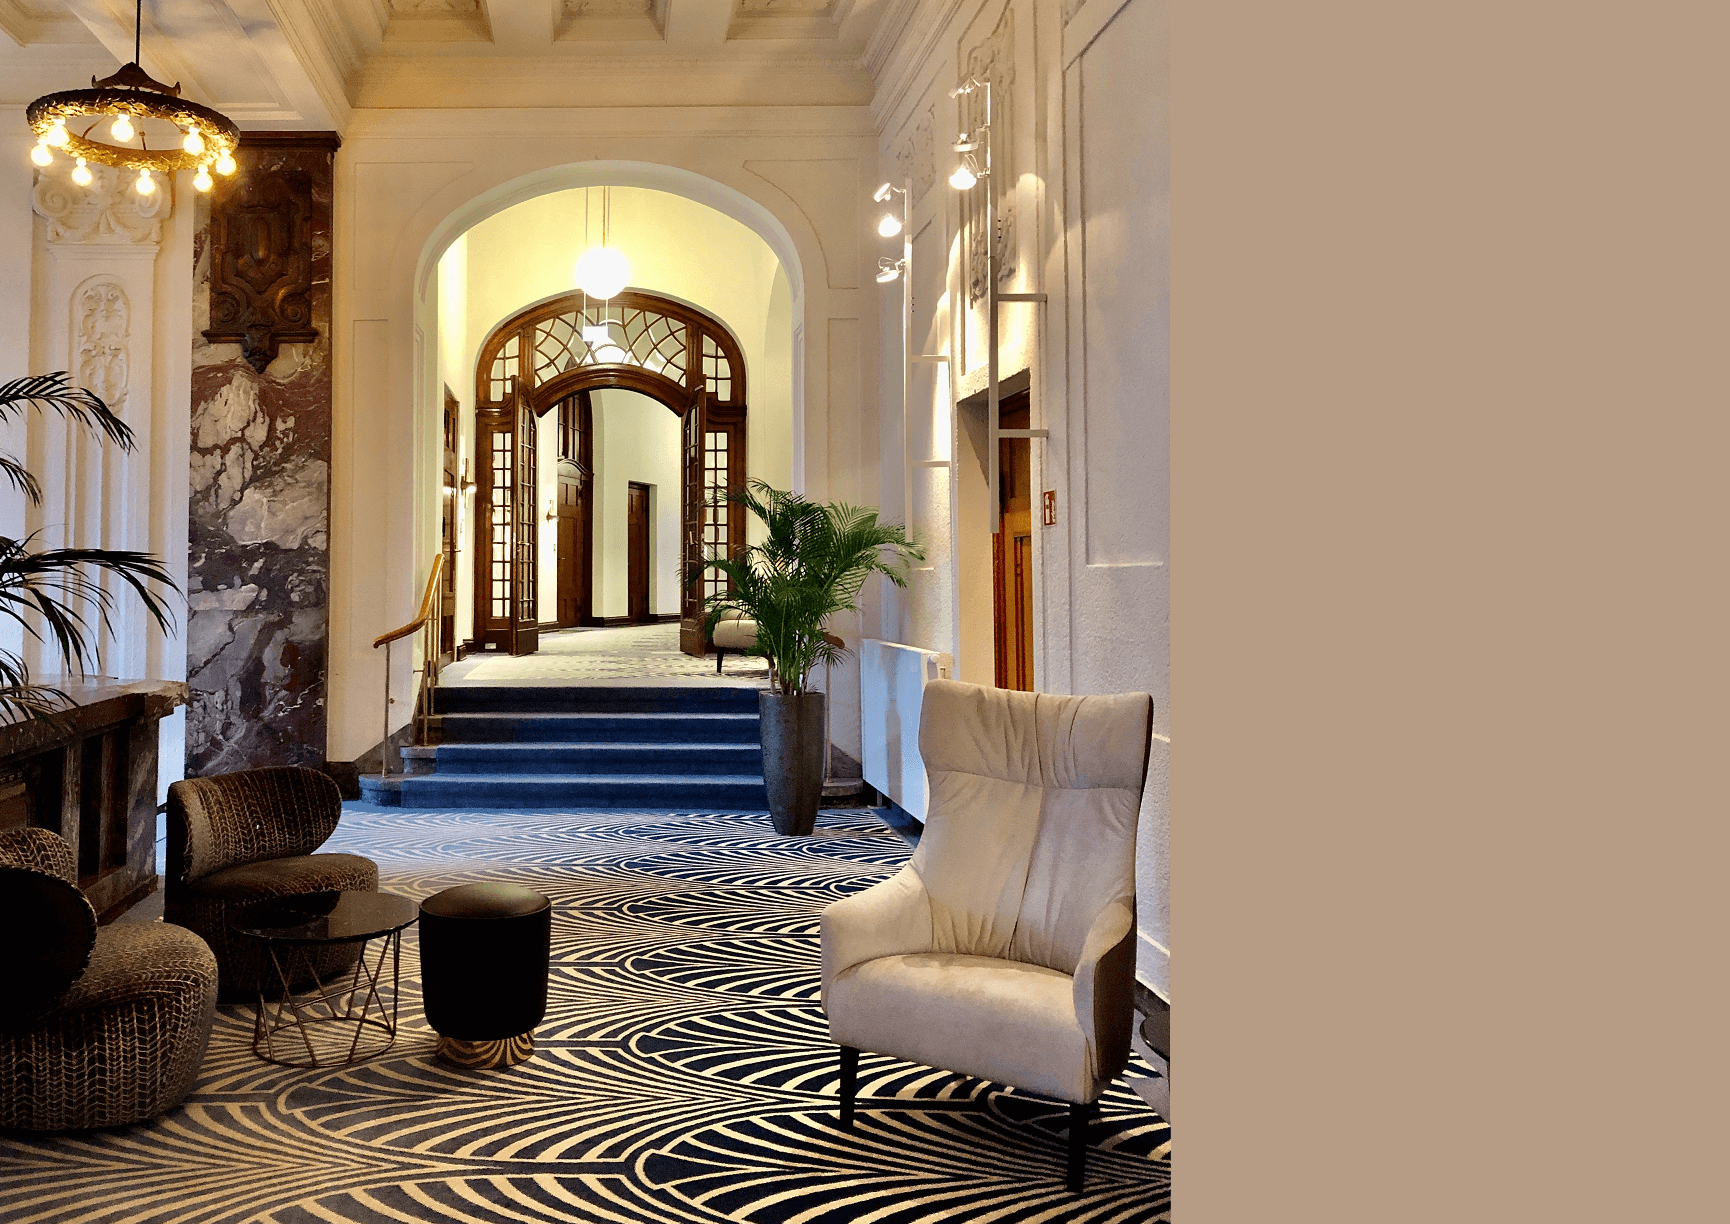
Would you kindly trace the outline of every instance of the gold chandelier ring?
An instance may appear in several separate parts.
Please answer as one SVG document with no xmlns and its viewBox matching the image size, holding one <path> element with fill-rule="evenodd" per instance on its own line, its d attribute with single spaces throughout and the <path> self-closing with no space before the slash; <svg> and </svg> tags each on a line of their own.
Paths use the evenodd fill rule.
<svg viewBox="0 0 1730 1224">
<path fill-rule="evenodd" d="M 25 118 L 39 138 L 58 123 L 91 116 L 102 118 L 123 113 L 160 120 L 199 132 L 206 147 L 197 155 L 182 148 L 147 150 L 107 144 L 67 131 L 67 140 L 57 151 L 76 158 L 122 168 L 170 173 L 214 162 L 237 147 L 240 134 L 236 125 L 217 111 L 186 99 L 125 88 L 92 88 L 47 94 L 29 105 Z"/>
</svg>

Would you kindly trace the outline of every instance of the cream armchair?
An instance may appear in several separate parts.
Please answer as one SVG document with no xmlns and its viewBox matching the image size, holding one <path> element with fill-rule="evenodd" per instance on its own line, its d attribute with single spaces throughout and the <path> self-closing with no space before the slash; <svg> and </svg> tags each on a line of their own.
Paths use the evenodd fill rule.
<svg viewBox="0 0 1730 1224">
<path fill-rule="evenodd" d="M 1127 1064 L 1133 1015 L 1135 829 L 1148 760 L 1152 699 L 1145 694 L 1075 697 L 1015 692 L 941 680 L 925 686 L 919 742 L 931 789 L 924 833 L 910 864 L 888 880 L 827 907 L 821 919 L 822 998 L 831 1037 L 842 1049 L 842 1125 L 852 1128 L 859 1051 L 866 1050 L 1032 1090 L 1070 1104 L 1068 1185 L 1079 1192 L 1084 1176 L 1087 1124 L 1099 1096 Z"/>
</svg>

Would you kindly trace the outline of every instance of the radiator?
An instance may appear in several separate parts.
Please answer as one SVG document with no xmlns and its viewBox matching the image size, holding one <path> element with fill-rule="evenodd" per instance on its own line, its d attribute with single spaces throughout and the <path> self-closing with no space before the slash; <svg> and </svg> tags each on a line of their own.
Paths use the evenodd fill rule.
<svg viewBox="0 0 1730 1224">
<path fill-rule="evenodd" d="M 952 656 L 897 643 L 864 638 L 859 648 L 862 731 L 862 772 L 866 782 L 922 822 L 927 809 L 927 777 L 918 746 L 923 687 L 927 681 L 952 675 Z"/>
</svg>

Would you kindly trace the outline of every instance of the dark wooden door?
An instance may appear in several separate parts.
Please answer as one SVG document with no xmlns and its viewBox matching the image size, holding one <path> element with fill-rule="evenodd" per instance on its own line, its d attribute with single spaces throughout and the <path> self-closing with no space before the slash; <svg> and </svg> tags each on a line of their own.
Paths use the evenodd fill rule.
<svg viewBox="0 0 1730 1224">
<path fill-rule="evenodd" d="M 564 628 L 593 622 L 592 587 L 592 452 L 591 407 L 589 393 L 584 390 L 558 403 L 558 485 L 556 503 L 557 526 L 558 588 L 557 623 Z"/>
<path fill-rule="evenodd" d="M 645 623 L 650 620 L 649 592 L 650 588 L 650 507 L 649 486 L 636 482 L 630 482 L 628 488 L 628 615 L 633 622 Z"/>
<path fill-rule="evenodd" d="M 558 585 L 557 624 L 561 627 L 574 627 L 583 621 L 583 598 L 589 577 L 585 561 L 581 528 L 581 506 L 582 476 L 576 464 L 560 459 L 558 471 L 557 515 Z"/>
<path fill-rule="evenodd" d="M 993 537 L 995 685 L 1024 692 L 1033 690 L 1032 492 L 1030 442 L 1024 438 L 1008 438 L 999 440 L 999 532 Z M 1024 392 L 1001 402 L 999 416 L 1001 428 L 1029 429 L 1029 398 Z"/>
</svg>

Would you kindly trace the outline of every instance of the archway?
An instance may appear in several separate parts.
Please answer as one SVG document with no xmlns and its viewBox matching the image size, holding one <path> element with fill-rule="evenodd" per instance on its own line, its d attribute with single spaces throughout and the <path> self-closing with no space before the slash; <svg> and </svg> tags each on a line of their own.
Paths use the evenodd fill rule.
<svg viewBox="0 0 1730 1224">
<path fill-rule="evenodd" d="M 626 290 L 605 303 L 574 292 L 528 307 L 496 326 L 479 348 L 475 370 L 476 538 L 473 641 L 477 645 L 526 655 L 538 648 L 538 496 L 535 455 L 539 416 L 580 393 L 611 387 L 635 391 L 663 404 L 681 420 L 681 573 L 688 576 L 715 548 L 735 553 L 744 547 L 744 527 L 720 493 L 741 486 L 745 478 L 747 405 L 744 362 L 738 342 L 723 322 L 688 304 L 648 292 Z M 725 580 L 711 573 L 700 583 L 681 586 L 680 648 L 691 654 L 703 654 L 702 600 Z"/>
</svg>

